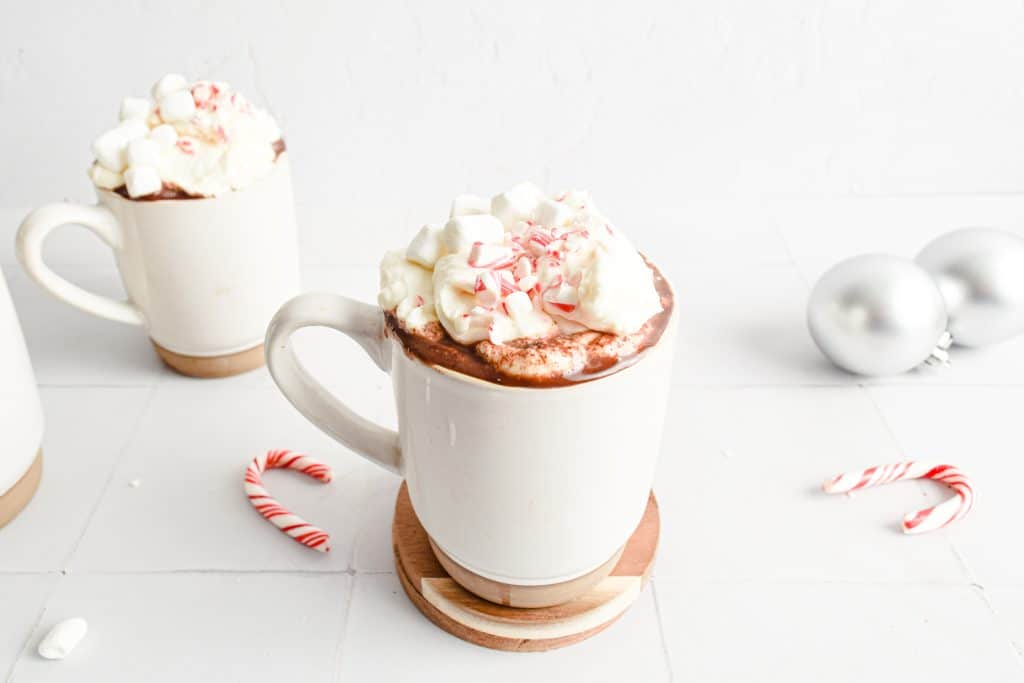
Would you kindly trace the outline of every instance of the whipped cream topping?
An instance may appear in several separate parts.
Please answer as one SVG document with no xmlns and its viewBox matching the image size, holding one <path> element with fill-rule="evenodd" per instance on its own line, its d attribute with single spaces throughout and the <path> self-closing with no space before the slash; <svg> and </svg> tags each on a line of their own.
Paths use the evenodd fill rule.
<svg viewBox="0 0 1024 683">
<path fill-rule="evenodd" d="M 99 136 L 92 145 L 95 161 L 88 174 L 97 187 L 111 190 L 124 186 L 129 196 L 135 198 L 156 194 L 167 188 L 192 196 L 209 197 L 244 188 L 272 171 L 278 152 L 274 145 L 281 139 L 281 131 L 272 117 L 265 111 L 254 107 L 239 93 L 223 82 L 198 81 L 190 82 L 180 75 L 170 74 L 159 80 L 151 90 L 152 99 L 128 97 L 122 102 L 119 125 Z"/>
<path fill-rule="evenodd" d="M 454 200 L 449 221 L 444 226 L 424 225 L 404 252 L 389 252 L 382 263 L 379 304 L 397 318 L 407 330 L 416 331 L 437 320 L 454 340 L 467 346 L 483 341 L 499 344 L 519 339 L 539 339 L 589 330 L 620 335 L 632 335 L 663 308 L 648 265 L 629 240 L 601 214 L 585 191 L 562 192 L 550 198 L 533 184 L 523 183 L 489 200 L 465 195 Z"/>
</svg>

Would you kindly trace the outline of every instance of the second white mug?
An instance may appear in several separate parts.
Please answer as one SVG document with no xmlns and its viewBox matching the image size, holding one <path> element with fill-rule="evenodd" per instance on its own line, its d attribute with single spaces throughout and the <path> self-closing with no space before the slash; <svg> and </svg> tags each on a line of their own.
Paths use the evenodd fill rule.
<svg viewBox="0 0 1024 683">
<path fill-rule="evenodd" d="M 29 275 L 54 297 L 102 318 L 144 327 L 162 359 L 179 372 L 196 376 L 225 376 L 257 367 L 263 363 L 262 341 L 267 324 L 279 306 L 300 291 L 298 243 L 290 171 L 286 153 L 281 155 L 271 173 L 248 187 L 215 197 L 191 199 L 131 200 L 113 191 L 97 189 L 98 204 L 91 206 L 68 203 L 49 204 L 34 211 L 22 222 L 17 239 L 17 255 Z M 83 290 L 55 273 L 43 262 L 42 245 L 51 231 L 64 224 L 82 224 L 91 230 L 112 248 L 129 300 L 119 301 Z"/>
</svg>

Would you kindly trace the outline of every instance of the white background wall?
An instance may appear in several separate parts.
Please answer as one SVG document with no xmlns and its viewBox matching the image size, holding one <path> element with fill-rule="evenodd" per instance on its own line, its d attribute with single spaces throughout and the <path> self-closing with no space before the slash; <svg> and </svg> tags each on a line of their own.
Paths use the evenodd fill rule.
<svg viewBox="0 0 1024 683">
<path fill-rule="evenodd" d="M 767 2 L 610 2 L 584 9 L 583 3 L 520 0 L 506 3 L 436 2 L 32 2 L 5 0 L 0 25 L 0 206 L 27 207 L 57 198 L 88 199 L 92 193 L 85 175 L 91 139 L 114 122 L 121 96 L 145 93 L 154 79 L 168 70 L 231 81 L 280 117 L 292 155 L 307 259 L 343 263 L 373 263 L 378 248 L 402 241 L 420 223 L 441 217 L 451 196 L 466 189 L 489 194 L 527 177 L 549 187 L 588 186 L 611 218 L 627 231 L 652 230 L 676 204 L 690 199 L 1008 193 L 1024 190 L 1024 8 L 1020 2 L 841 2 L 790 0 Z M 377 237 L 357 253 L 345 254 L 344 233 L 370 229 Z"/>
</svg>

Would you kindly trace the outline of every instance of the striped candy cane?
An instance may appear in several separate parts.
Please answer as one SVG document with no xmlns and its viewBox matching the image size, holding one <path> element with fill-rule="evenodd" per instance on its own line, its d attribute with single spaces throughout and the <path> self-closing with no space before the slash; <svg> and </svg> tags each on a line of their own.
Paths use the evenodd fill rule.
<svg viewBox="0 0 1024 683">
<path fill-rule="evenodd" d="M 291 469 L 299 471 L 322 482 L 327 483 L 333 479 L 333 474 L 328 466 L 304 455 L 292 453 L 286 450 L 271 450 L 264 455 L 255 457 L 246 470 L 244 481 L 244 489 L 251 503 L 261 515 L 299 543 L 321 552 L 328 552 L 330 537 L 327 532 L 310 524 L 285 508 L 275 499 L 271 497 L 263 486 L 261 476 L 264 471 L 277 468 Z"/>
<path fill-rule="evenodd" d="M 826 493 L 843 493 L 906 479 L 929 479 L 941 482 L 951 487 L 956 495 L 930 508 L 911 513 L 904 517 L 902 527 L 905 533 L 912 534 L 935 530 L 964 517 L 970 510 L 974 501 L 973 485 L 968 477 L 954 466 L 942 464 L 938 465 L 912 461 L 872 467 L 859 471 L 842 474 L 828 480 L 822 485 Z"/>
</svg>

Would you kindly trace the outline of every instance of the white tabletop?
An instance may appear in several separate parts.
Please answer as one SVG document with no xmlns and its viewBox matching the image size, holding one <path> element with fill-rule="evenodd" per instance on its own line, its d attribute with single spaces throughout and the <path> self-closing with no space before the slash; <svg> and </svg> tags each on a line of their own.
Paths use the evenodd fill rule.
<svg viewBox="0 0 1024 683">
<path fill-rule="evenodd" d="M 749 202 L 697 201 L 616 220 L 675 280 L 682 316 L 674 388 L 656 485 L 662 511 L 661 549 L 653 581 L 620 622 L 587 642 L 542 655 L 494 652 L 464 643 L 433 627 L 407 600 L 393 571 L 388 525 L 399 480 L 348 452 L 303 420 L 277 391 L 264 369 L 223 381 L 183 379 L 162 368 L 140 330 L 88 317 L 45 296 L 13 262 L 7 237 L 0 246 L 0 262 L 18 309 L 40 385 L 47 421 L 43 485 L 27 510 L 0 533 L 0 675 L 15 681 L 340 681 L 389 680 L 500 681 L 1004 681 L 1024 679 L 1024 545 L 1019 481 L 1024 480 L 1024 338 L 993 348 L 955 354 L 953 367 L 883 380 L 864 380 L 835 371 L 816 353 L 802 320 L 809 286 L 830 263 L 865 250 L 912 254 L 931 237 L 962 224 L 989 224 L 1024 232 L 1024 197 L 966 197 Z M 932 483 L 901 483 L 847 497 L 823 495 L 818 487 L 827 475 L 906 458 L 956 463 L 975 479 L 979 501 L 970 516 L 947 530 L 909 538 L 898 531 L 900 517 L 947 494 Z M 326 556 L 301 548 L 258 517 L 242 495 L 242 473 L 253 456 L 272 447 L 302 450 L 329 462 L 337 477 L 327 486 L 287 472 L 266 475 L 267 485 L 282 501 L 332 533 L 334 550 Z M 304 330 L 302 353 L 332 388 L 370 418 L 394 425 L 389 382 L 353 344 L 332 333 Z M 366 232 L 359 242 L 337 250 L 323 238 L 306 250 L 305 285 L 374 300 L 376 259 L 396 233 Z M 63 230 L 48 253 L 57 269 L 76 281 L 109 293 L 120 291 L 112 261 L 90 237 Z M 34 653 L 40 638 L 55 622 L 74 615 L 88 619 L 90 634 L 64 662 L 44 661 Z M 0 211 L 7 236 L 23 211 Z"/>
</svg>

